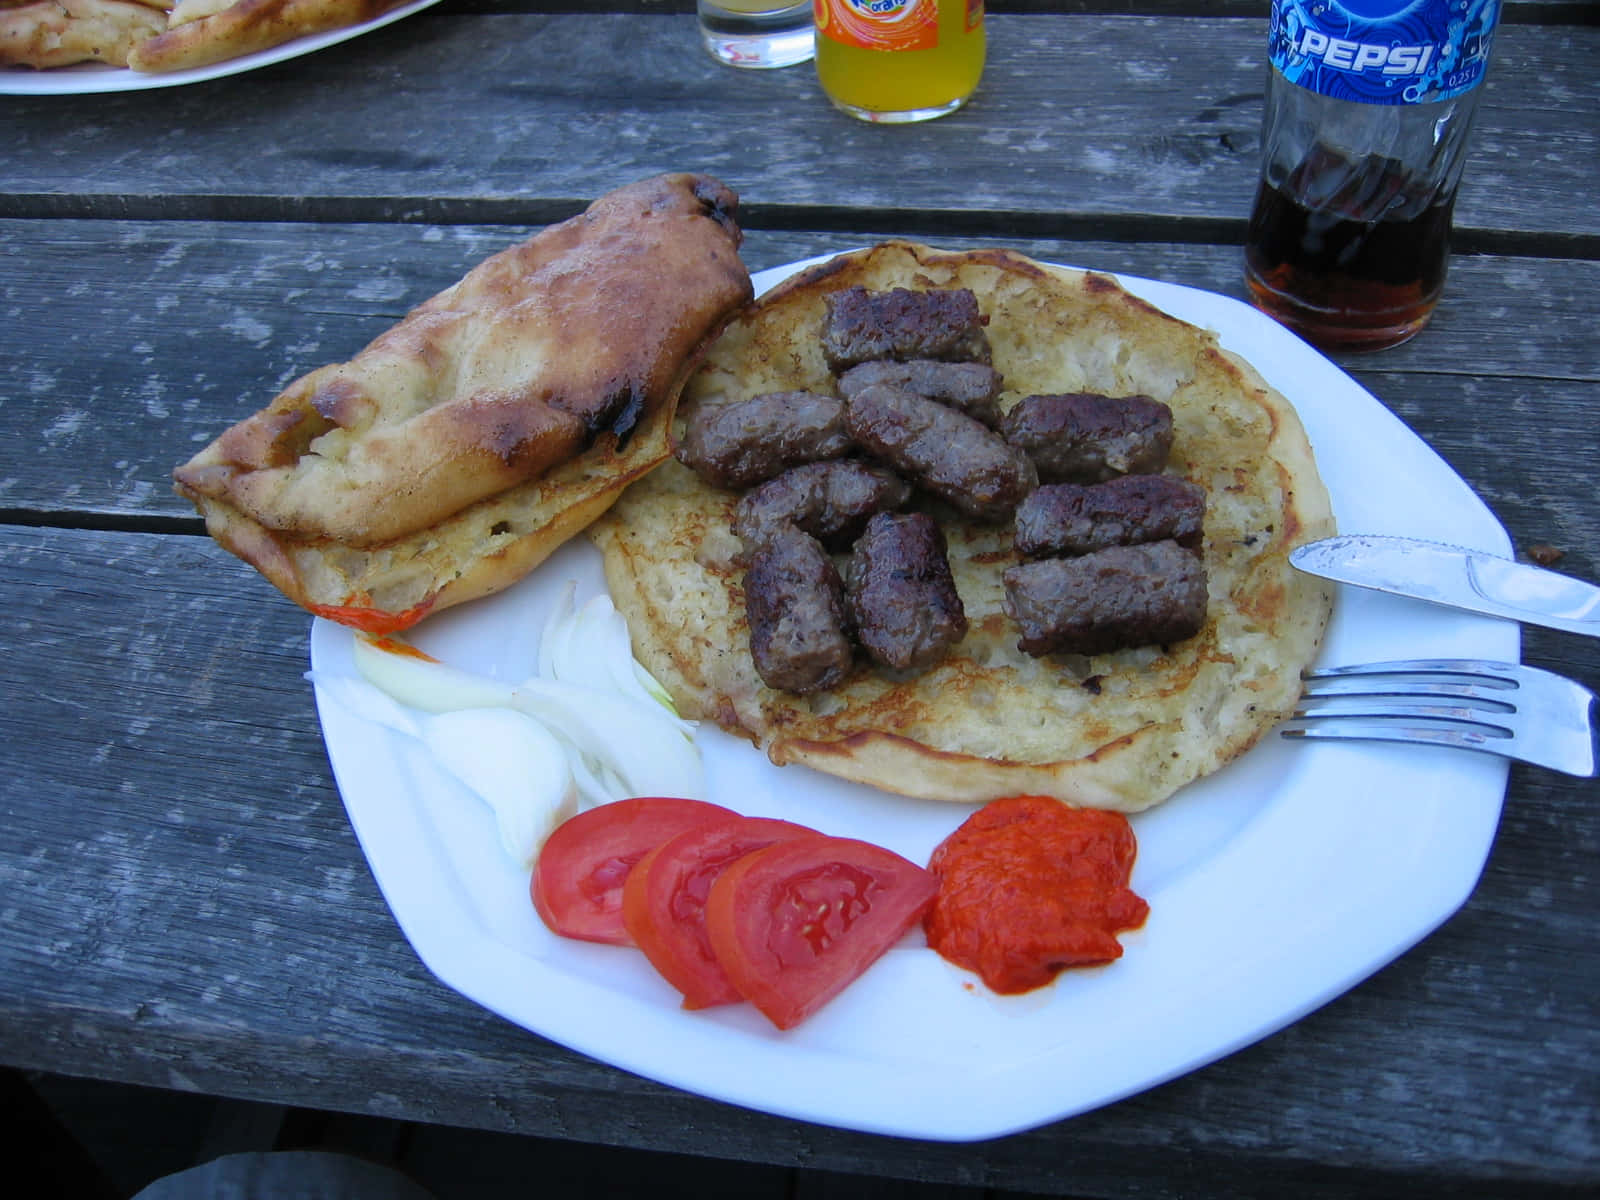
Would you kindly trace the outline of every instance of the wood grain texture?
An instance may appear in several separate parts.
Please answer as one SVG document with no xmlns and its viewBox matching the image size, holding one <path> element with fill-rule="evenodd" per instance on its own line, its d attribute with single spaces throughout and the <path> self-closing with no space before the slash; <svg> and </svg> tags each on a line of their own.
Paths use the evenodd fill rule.
<svg viewBox="0 0 1600 1200">
<path fill-rule="evenodd" d="M 989 14 L 1046 13 L 1168 15 L 1194 17 L 1215 16 L 1260 17 L 1266 12 L 1268 0 L 988 0 L 984 7 Z M 526 12 L 563 13 L 591 11 L 650 13 L 694 13 L 695 0 L 608 0 L 604 3 L 586 3 L 582 0 L 451 0 L 454 12 Z M 1596 23 L 1588 0 L 1503 0 L 1503 23 L 1555 20 L 1561 23 Z"/>
<path fill-rule="evenodd" d="M 1194 1074 L 1070 1121 L 971 1147 L 887 1139 L 752 1114 L 624 1074 L 513 1027 L 434 980 L 397 931 L 351 831 L 326 760 L 306 682 L 308 618 L 208 539 L 169 485 L 172 466 L 304 371 L 347 356 L 484 257 L 619 183 L 663 169 L 711 169 L 742 191 L 752 270 L 900 234 L 949 246 L 1005 243 L 1044 258 L 1241 294 L 1238 243 L 1254 176 L 1265 0 L 1025 0 L 993 6 L 994 54 L 977 104 L 917 130 L 871 129 L 833 114 L 807 71 L 730 73 L 694 52 L 687 2 L 635 0 L 586 17 L 587 5 L 449 0 L 432 11 L 330 52 L 205 86 L 106 97 L 0 98 L 8 138 L 0 204 L 0 680 L 6 699 L 0 763 L 0 1064 L 214 1095 L 741 1162 L 839 1173 L 838 1195 L 897 1179 L 1055 1195 L 1173 1200 L 1591 1196 L 1600 1185 L 1600 1005 L 1594 997 L 1599 821 L 1594 784 L 1517 766 L 1489 864 L 1467 905 L 1418 947 L 1291 1027 Z M 1600 444 L 1600 354 L 1592 334 L 1600 285 L 1600 226 L 1591 199 L 1600 94 L 1593 6 L 1530 0 L 1509 4 L 1460 210 L 1459 253 L 1435 323 L 1406 347 L 1340 362 L 1464 476 L 1524 549 L 1540 542 L 1566 552 L 1559 569 L 1600 579 L 1600 513 L 1589 478 Z M 1600 642 L 1530 628 L 1523 658 L 1600 688 Z"/>
<path fill-rule="evenodd" d="M 254 411 L 305 370 L 348 357 L 407 311 L 528 230 L 422 226 L 12 221 L 0 223 L 0 309 L 19 318 L 0 324 L 0 508 L 25 521 L 189 519 L 193 509 L 171 492 L 170 470 L 232 422 Z M 1570 505 L 1570 462 L 1547 452 L 1548 445 L 1597 446 L 1593 413 L 1600 408 L 1600 348 L 1589 334 L 1600 289 L 1600 262 L 1458 255 L 1441 308 L 1425 334 L 1395 351 L 1341 360 L 1360 382 L 1412 425 L 1468 479 L 1525 543 L 1542 540 L 1572 552 L 1565 568 L 1594 577 L 1600 532 L 1592 506 Z M 1236 247 L 1024 240 L 1003 242 L 1041 258 L 1189 284 L 1238 298 L 1243 293 Z M 871 241 L 880 231 L 820 234 L 751 232 L 742 252 L 752 271 Z M 938 239 L 941 245 L 1003 244 L 993 236 Z M 48 354 L 38 351 L 38 329 L 56 330 Z"/>
<path fill-rule="evenodd" d="M 1159 222 L 1219 222 L 1240 231 L 1254 191 L 1264 65 L 1264 21 L 1189 19 L 1175 38 L 1163 17 L 1008 15 L 991 19 L 989 64 L 975 102 L 955 116 L 913 127 L 868 126 L 834 111 L 808 70 L 733 73 L 695 51 L 693 19 L 677 15 L 459 15 L 440 7 L 323 53 L 193 88 L 77 97 L 7 97 L 8 179 L 0 214 L 543 222 L 626 180 L 668 169 L 709 170 L 740 190 L 764 222 L 838 228 L 851 210 L 992 216 L 1034 236 L 1094 237 L 1084 226 L 1100 220 L 1146 237 Z M 1600 232 L 1600 218 L 1584 199 L 1593 173 L 1585 151 L 1600 98 L 1600 30 L 1573 26 L 1507 26 L 1498 39 L 1456 218 L 1461 231 L 1590 243 Z"/>
<path fill-rule="evenodd" d="M 1600 815 L 1580 782 L 1516 768 L 1504 824 L 1480 886 L 1462 912 L 1406 956 L 1291 1028 L 1187 1078 L 1066 1123 L 976 1146 L 950 1146 L 831 1131 L 717 1105 L 620 1073 L 510 1026 L 434 981 L 394 927 L 351 833 L 325 763 L 303 670 L 308 621 L 205 539 L 84 531 L 0 529 L 1 670 L 10 705 L 0 790 L 9 836 L 0 847 L 0 1059 L 15 1065 L 244 1098 L 775 1164 L 1069 1195 L 1333 1196 L 1403 1184 L 1410 1195 L 1554 1195 L 1594 1180 L 1596 1129 L 1591 1077 L 1600 1019 L 1592 988 L 1593 855 L 1600 846 Z M 1600 651 L 1566 638 L 1555 664 L 1596 682 Z"/>
</svg>

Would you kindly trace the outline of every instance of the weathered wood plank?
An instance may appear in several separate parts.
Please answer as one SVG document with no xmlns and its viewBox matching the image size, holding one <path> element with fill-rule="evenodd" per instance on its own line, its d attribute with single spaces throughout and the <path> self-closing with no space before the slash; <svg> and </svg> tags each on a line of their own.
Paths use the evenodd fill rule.
<svg viewBox="0 0 1600 1200">
<path fill-rule="evenodd" d="M 900 232 L 949 243 L 1001 238 L 1034 254 L 1239 293 L 1236 239 L 1253 174 L 1262 0 L 1068 0 L 993 6 L 1119 15 L 997 16 L 991 69 L 978 104 L 921 130 L 870 130 L 831 114 L 806 70 L 760 75 L 720 71 L 694 52 L 685 0 L 636 0 L 612 18 L 546 14 L 589 6 L 460 0 L 342 50 L 214 85 L 119 97 L 0 99 L 9 138 L 0 237 L 0 519 L 86 528 L 0 527 L 0 671 L 9 719 L 0 749 L 0 1062 L 171 1088 L 750 1163 L 752 1187 L 788 1165 L 876 1178 L 1091 1197 L 1581 1196 L 1600 1188 L 1593 862 L 1600 838 L 1592 784 L 1517 767 L 1492 859 L 1467 907 L 1413 952 L 1291 1028 L 1194 1075 L 1058 1126 L 974 1147 L 905 1142 L 810 1127 L 714 1104 L 614 1071 L 508 1025 L 437 983 L 406 947 L 371 880 L 330 779 L 305 683 L 306 617 L 205 538 L 115 532 L 142 522 L 193 527 L 166 483 L 171 464 L 303 370 L 349 353 L 483 256 L 614 184 L 658 169 L 715 169 L 746 193 L 753 268 Z M 1582 473 L 1597 451 L 1596 222 L 1592 209 L 1594 9 L 1530 0 L 1515 5 L 1503 34 L 1461 211 L 1463 256 L 1435 326 L 1410 346 L 1347 365 L 1472 481 L 1522 545 L 1543 541 L 1568 550 L 1563 568 L 1595 578 L 1600 528 Z M 1526 659 L 1600 685 L 1597 643 L 1530 629 Z M 186 222 L 33 220 L 74 213 L 190 217 Z M 403 230 L 366 225 L 244 223 L 262 218 L 406 222 Z M 1133 14 L 1206 13 L 1183 30 Z M 470 82 L 447 83 L 439 63 L 473 61 Z"/>
<path fill-rule="evenodd" d="M 1260 17 L 1265 11 L 1266 0 L 987 0 L 986 11 L 992 14 L 1029 13 L 1053 13 Z M 694 0 L 608 0 L 604 3 L 585 3 L 580 0 L 452 0 L 455 12 L 549 12 L 602 11 L 648 13 L 689 13 L 695 11 Z M 1536 22 L 1597 23 L 1587 0 L 1504 0 L 1502 22 Z"/>
<path fill-rule="evenodd" d="M 762 221 L 848 228 L 850 210 L 918 211 L 1003 221 L 1019 232 L 1089 238 L 1094 221 L 1142 236 L 1164 224 L 1241 227 L 1254 190 L 1264 53 L 1261 21 L 1188 19 L 1178 39 L 1164 17 L 1001 15 L 992 18 L 990 63 L 976 101 L 951 119 L 889 130 L 837 114 L 818 92 L 812 71 L 730 72 L 694 50 L 692 20 L 682 15 L 461 15 L 441 7 L 323 53 L 194 87 L 103 96 L 6 98 L 8 186 L 0 214 L 546 221 L 621 181 L 667 169 L 711 170 L 739 186 Z M 1457 215 L 1461 229 L 1533 237 L 1594 239 L 1600 222 L 1587 196 L 1600 29 L 1515 25 L 1501 33 Z M 471 62 L 471 71 L 440 72 L 439 62 Z"/>
<path fill-rule="evenodd" d="M 1594 988 L 1592 855 L 1600 844 L 1600 813 L 1582 782 L 1517 768 L 1501 833 L 1479 888 L 1462 912 L 1410 954 L 1290 1029 L 1194 1075 L 1067 1123 L 979 1146 L 938 1145 L 827 1131 L 700 1100 L 611 1070 L 512 1027 L 435 982 L 403 942 L 368 873 L 330 781 L 305 683 L 306 619 L 204 538 L 0 528 L 0 671 L 10 718 L 0 753 L 0 802 L 9 834 L 0 847 L 0 1059 L 15 1065 L 259 1100 L 764 1163 L 1054 1194 L 1177 1196 L 1560 1195 L 1598 1182 L 1592 1069 L 1600 1020 Z M 1528 647 L 1593 683 L 1600 677 L 1600 646 L 1551 634 Z"/>
<path fill-rule="evenodd" d="M 191 518 L 193 510 L 170 490 L 170 470 L 232 421 L 253 411 L 303 371 L 350 355 L 413 306 L 525 231 L 484 228 L 12 221 L 0 225 L 0 510 L 16 519 L 72 523 Z M 1378 356 L 1346 356 L 1343 364 L 1464 474 L 1523 542 L 1543 541 L 1568 549 L 1570 570 L 1595 576 L 1600 533 L 1592 507 L 1570 505 L 1570 458 L 1549 453 L 1550 445 L 1597 448 L 1593 414 L 1600 401 L 1600 350 L 1590 334 L 1600 290 L 1600 262 L 1460 256 L 1436 322 L 1411 344 Z M 1239 252 L 1233 247 L 1025 241 L 1009 243 L 1042 258 L 1160 278 L 1240 296 Z M 754 270 L 869 241 L 873 234 L 756 233 L 746 241 L 745 258 Z M 946 244 L 993 244 L 996 239 L 966 238 Z"/>
</svg>

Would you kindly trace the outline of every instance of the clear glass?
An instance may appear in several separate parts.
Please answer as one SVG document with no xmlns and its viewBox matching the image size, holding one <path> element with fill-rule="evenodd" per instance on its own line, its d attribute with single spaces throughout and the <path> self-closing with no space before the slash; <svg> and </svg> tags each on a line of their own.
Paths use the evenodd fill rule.
<svg viewBox="0 0 1600 1200">
<path fill-rule="evenodd" d="M 853 16 L 842 0 L 818 0 L 816 63 L 820 86 L 837 108 L 859 119 L 880 123 L 903 123 L 927 120 L 951 113 L 966 103 L 978 86 L 985 62 L 986 46 L 983 6 L 978 0 L 937 0 L 937 44 L 915 49 L 882 49 L 849 43 L 829 34 L 830 26 L 847 21 Z M 936 0 L 921 0 L 931 10 Z"/>
<path fill-rule="evenodd" d="M 737 68 L 772 69 L 803 63 L 812 59 L 814 52 L 813 2 L 788 3 L 771 0 L 698 0 L 699 27 L 703 46 L 717 61 Z"/>
<path fill-rule="evenodd" d="M 1246 237 L 1245 278 L 1253 303 L 1315 345 L 1336 350 L 1377 350 L 1402 343 L 1424 328 L 1441 296 L 1447 270 L 1453 209 L 1482 85 L 1453 99 L 1401 105 L 1380 105 L 1327 97 L 1300 86 L 1270 67 L 1263 126 L 1260 182 Z"/>
</svg>

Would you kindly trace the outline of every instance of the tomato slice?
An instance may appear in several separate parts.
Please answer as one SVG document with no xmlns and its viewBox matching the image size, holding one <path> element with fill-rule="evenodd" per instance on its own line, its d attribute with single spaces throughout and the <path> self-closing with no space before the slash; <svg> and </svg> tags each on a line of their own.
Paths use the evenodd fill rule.
<svg viewBox="0 0 1600 1200">
<path fill-rule="evenodd" d="M 546 841 L 535 864 L 530 885 L 532 903 L 547 926 L 561 936 L 616 945 L 632 945 L 622 919 L 622 887 L 633 867 L 652 849 L 676 835 L 706 822 L 736 818 L 738 814 L 720 805 L 692 799 L 669 797 L 637 797 L 611 802 L 580 813 L 558 826 Z"/>
<path fill-rule="evenodd" d="M 661 975 L 682 993 L 686 1010 L 738 1002 L 744 998 L 719 965 L 706 934 L 704 911 L 707 897 L 715 878 L 737 859 L 787 838 L 817 835 L 815 830 L 779 819 L 743 817 L 699 826 L 671 838 L 646 855 L 629 875 L 623 889 L 622 911 L 625 929 Z"/>
<path fill-rule="evenodd" d="M 706 906 L 707 933 L 716 957 L 735 987 L 780 1029 L 790 1029 L 823 1006 L 878 959 L 917 922 L 934 899 L 937 883 L 929 872 L 889 850 L 866 842 L 817 834 L 780 842 L 735 861 L 712 884 Z"/>
</svg>

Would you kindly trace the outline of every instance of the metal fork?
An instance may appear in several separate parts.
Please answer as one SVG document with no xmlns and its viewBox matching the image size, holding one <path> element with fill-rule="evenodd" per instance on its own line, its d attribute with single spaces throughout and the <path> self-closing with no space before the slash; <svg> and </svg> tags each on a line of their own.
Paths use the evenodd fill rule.
<svg viewBox="0 0 1600 1200">
<path fill-rule="evenodd" d="M 1583 777 L 1596 775 L 1595 733 L 1589 717 L 1596 696 L 1583 686 L 1552 672 L 1516 664 L 1464 659 L 1380 662 L 1308 672 L 1300 705 L 1280 730 L 1285 737 L 1372 740 L 1430 744 L 1487 752 Z"/>
</svg>

